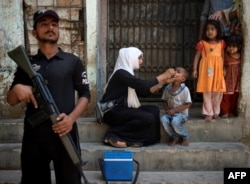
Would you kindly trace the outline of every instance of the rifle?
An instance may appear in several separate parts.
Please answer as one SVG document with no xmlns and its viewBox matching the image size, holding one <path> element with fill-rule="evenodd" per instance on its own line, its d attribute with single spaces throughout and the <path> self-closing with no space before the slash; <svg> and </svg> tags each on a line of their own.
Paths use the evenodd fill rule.
<svg viewBox="0 0 250 184">
<path fill-rule="evenodd" d="M 56 119 L 60 113 L 48 88 L 46 85 L 44 80 L 42 76 L 38 73 L 33 70 L 29 59 L 25 51 L 24 47 L 21 45 L 19 46 L 13 50 L 8 52 L 8 56 L 23 69 L 25 73 L 27 73 L 30 79 L 31 79 L 34 86 L 34 95 L 37 101 L 40 108 L 43 109 L 53 124 L 54 124 L 58 123 Z M 89 184 L 82 170 L 83 161 L 81 159 L 79 152 L 78 152 L 75 144 L 74 143 L 70 134 L 67 134 L 63 136 L 59 136 L 61 141 L 70 157 L 73 162 L 78 169 L 80 173 L 84 180 L 84 184 Z M 39 122 L 39 117 L 37 117 L 37 118 Z"/>
</svg>

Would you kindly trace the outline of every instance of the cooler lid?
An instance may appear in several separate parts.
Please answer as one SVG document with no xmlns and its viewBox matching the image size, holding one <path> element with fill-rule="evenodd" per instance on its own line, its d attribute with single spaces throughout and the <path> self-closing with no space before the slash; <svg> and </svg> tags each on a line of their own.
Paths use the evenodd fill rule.
<svg viewBox="0 0 250 184">
<path fill-rule="evenodd" d="M 133 153 L 129 151 L 120 151 L 114 150 L 116 151 L 105 151 L 103 156 L 104 160 L 109 159 L 130 159 L 127 161 L 132 160 L 133 156 Z"/>
</svg>

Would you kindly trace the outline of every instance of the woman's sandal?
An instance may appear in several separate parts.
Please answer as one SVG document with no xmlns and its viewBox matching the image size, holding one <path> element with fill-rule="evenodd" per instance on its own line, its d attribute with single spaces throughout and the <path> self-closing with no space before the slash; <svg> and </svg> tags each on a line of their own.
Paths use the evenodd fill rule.
<svg viewBox="0 0 250 184">
<path fill-rule="evenodd" d="M 127 146 L 132 147 L 142 147 L 144 145 L 142 143 L 138 142 L 134 142 L 130 143 L 127 143 Z"/>
<path fill-rule="evenodd" d="M 117 140 L 111 137 L 111 138 L 108 139 L 109 144 L 114 147 L 119 148 L 126 148 L 127 146 L 126 142 Z"/>
</svg>

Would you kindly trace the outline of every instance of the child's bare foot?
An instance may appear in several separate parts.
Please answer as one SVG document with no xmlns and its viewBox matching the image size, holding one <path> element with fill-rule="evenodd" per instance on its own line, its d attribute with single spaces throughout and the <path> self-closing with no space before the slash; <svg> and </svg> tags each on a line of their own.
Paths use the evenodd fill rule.
<svg viewBox="0 0 250 184">
<path fill-rule="evenodd" d="M 229 116 L 229 114 L 224 114 L 220 117 L 224 118 L 228 118 Z"/>
<path fill-rule="evenodd" d="M 179 139 L 177 138 L 173 138 L 175 139 L 171 139 L 167 144 L 170 146 L 174 146 L 177 142 L 178 144 Z"/>
<path fill-rule="evenodd" d="M 181 144 L 183 146 L 188 146 L 189 144 L 189 139 L 187 138 L 183 138 Z"/>
<path fill-rule="evenodd" d="M 215 114 L 213 116 L 214 119 L 219 119 L 219 115 Z"/>
<path fill-rule="evenodd" d="M 212 120 L 212 118 L 213 116 L 206 115 L 205 120 L 207 122 L 211 122 Z"/>
<path fill-rule="evenodd" d="M 234 114 L 229 114 L 229 117 L 236 117 L 238 115 Z"/>
</svg>

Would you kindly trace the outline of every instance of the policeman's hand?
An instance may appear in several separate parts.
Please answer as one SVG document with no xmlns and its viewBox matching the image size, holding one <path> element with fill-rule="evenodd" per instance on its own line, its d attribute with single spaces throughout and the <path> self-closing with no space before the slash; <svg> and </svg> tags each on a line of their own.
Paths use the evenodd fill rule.
<svg viewBox="0 0 250 184">
<path fill-rule="evenodd" d="M 63 136 L 70 132 L 72 129 L 74 121 L 72 120 L 71 119 L 67 114 L 63 113 L 61 114 L 57 117 L 57 119 L 58 123 L 54 124 L 52 127 L 53 131 L 59 135 L 59 136 Z"/>
<path fill-rule="evenodd" d="M 29 103 L 33 103 L 34 107 L 37 108 L 38 106 L 37 102 L 33 94 L 33 91 L 31 86 L 20 84 L 16 84 L 12 89 L 12 91 L 18 100 L 18 101 L 23 102 Z"/>
</svg>

